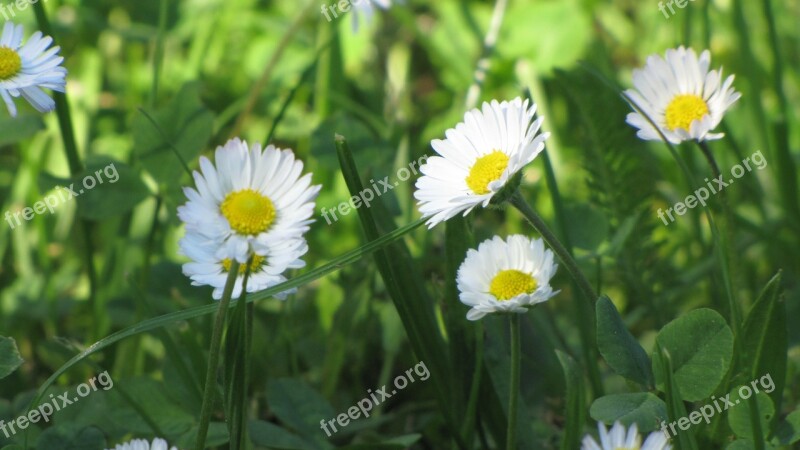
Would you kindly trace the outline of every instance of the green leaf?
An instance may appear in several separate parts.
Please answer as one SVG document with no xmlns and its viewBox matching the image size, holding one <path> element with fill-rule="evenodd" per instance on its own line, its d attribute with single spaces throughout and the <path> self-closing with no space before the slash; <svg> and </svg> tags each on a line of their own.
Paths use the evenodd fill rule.
<svg viewBox="0 0 800 450">
<path fill-rule="evenodd" d="M 656 345 L 669 352 L 671 358 L 675 383 L 678 387 L 681 398 L 687 401 L 699 401 L 710 397 L 718 386 L 729 369 L 733 351 L 733 334 L 722 316 L 710 309 L 698 309 L 685 314 L 669 323 L 661 330 L 656 338 Z M 658 387 L 663 390 L 666 381 L 663 377 L 664 370 L 658 358 L 653 358 L 653 367 Z"/>
<path fill-rule="evenodd" d="M 662 421 L 667 420 L 667 406 L 661 399 L 650 393 L 643 392 L 639 393 L 614 394 L 601 397 L 594 401 L 590 409 L 590 415 L 595 420 L 610 424 L 619 421 L 627 427 L 634 423 L 638 425 L 639 430 L 644 433 L 660 428 Z"/>
<path fill-rule="evenodd" d="M 800 442 L 800 408 L 787 416 L 784 422 L 781 423 L 777 429 L 776 436 L 779 441 L 782 445 L 789 445 Z"/>
<path fill-rule="evenodd" d="M 581 370 L 571 356 L 559 350 L 555 350 L 556 354 L 563 368 L 566 392 L 566 410 L 565 415 L 566 421 L 566 425 L 564 429 L 564 437 L 561 444 L 561 450 L 572 450 L 579 448 L 583 427 L 585 420 L 585 409 L 586 394 Z"/>
<path fill-rule="evenodd" d="M 780 410 L 785 381 L 788 349 L 787 322 L 787 315 L 784 302 L 779 299 L 780 290 L 781 274 L 780 271 L 769 281 L 747 315 L 739 341 L 741 342 L 741 356 L 739 360 L 743 364 L 742 371 L 749 373 L 746 382 L 768 375 L 773 380 L 775 389 L 769 394 L 776 410 Z"/>
<path fill-rule="evenodd" d="M 0 147 L 18 142 L 34 135 L 46 127 L 40 115 L 26 115 L 13 118 L 9 117 L 0 119 Z"/>
<path fill-rule="evenodd" d="M 304 436 L 306 436 L 314 442 L 317 448 L 332 448 L 325 438 L 325 434 L 320 427 L 320 420 L 335 419 L 336 413 L 324 397 L 304 382 L 296 379 L 276 379 L 268 381 L 267 388 L 267 397 L 270 409 L 282 422 Z"/>
<path fill-rule="evenodd" d="M 201 103 L 199 83 L 187 83 L 168 105 L 155 111 L 146 110 L 142 113 L 135 116 L 132 125 L 134 141 L 134 153 L 145 168 L 161 185 L 173 186 L 179 183 L 186 164 L 195 160 L 208 143 L 213 129 L 214 115 Z M 151 117 L 155 123 L 151 122 Z"/>
<path fill-rule="evenodd" d="M 260 447 L 265 447 L 277 450 L 313 450 L 317 448 L 300 437 L 272 423 L 258 420 L 249 421 L 249 433 L 252 443 Z"/>
<path fill-rule="evenodd" d="M 76 198 L 78 202 L 78 215 L 83 218 L 93 220 L 101 220 L 126 213 L 150 195 L 149 190 L 141 179 L 140 174 L 124 163 L 108 158 L 103 157 L 90 159 L 86 164 L 86 170 L 73 180 L 74 190 L 78 195 Z M 86 187 L 94 186 L 90 189 Z"/>
<path fill-rule="evenodd" d="M 72 429 L 65 426 L 60 426 L 46 429 L 36 441 L 36 450 L 104 450 L 106 443 L 105 435 L 97 428 L 91 427 L 80 430 Z"/>
<path fill-rule="evenodd" d="M 603 295 L 598 301 L 596 306 L 597 324 L 597 341 L 600 352 L 610 367 L 618 374 L 647 388 L 653 386 L 653 378 L 650 361 L 645 351 L 638 342 L 628 330 L 613 303 L 607 296 Z"/>
<path fill-rule="evenodd" d="M 14 339 L 0 336 L 0 379 L 4 378 L 12 373 L 24 362 L 20 355 Z"/>
<path fill-rule="evenodd" d="M 759 433 L 762 441 L 768 436 L 769 425 L 775 415 L 775 409 L 771 399 L 766 393 L 760 392 L 751 398 L 745 399 L 740 396 L 740 391 L 746 387 L 751 390 L 751 386 L 746 385 L 731 390 L 730 401 L 737 405 L 728 409 L 728 423 L 738 438 L 755 439 L 756 435 L 754 424 L 760 427 Z M 752 422 L 752 403 L 754 397 L 757 407 L 757 415 L 759 420 L 757 424 Z M 752 396 L 752 390 L 750 392 Z"/>
<path fill-rule="evenodd" d="M 591 39 L 591 18 L 577 1 L 564 0 L 558 2 L 512 3 L 506 16 L 505 23 L 501 30 L 502 55 L 513 60 L 520 58 L 529 59 L 539 73 L 545 73 L 556 67 L 569 67 L 582 57 Z M 549 39 L 541 40 L 542 35 L 548 35 Z"/>
</svg>

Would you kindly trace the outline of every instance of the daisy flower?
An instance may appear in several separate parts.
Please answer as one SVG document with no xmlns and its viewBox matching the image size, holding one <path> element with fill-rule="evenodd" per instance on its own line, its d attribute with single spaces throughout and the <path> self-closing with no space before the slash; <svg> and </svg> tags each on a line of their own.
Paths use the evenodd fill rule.
<svg viewBox="0 0 800 450">
<path fill-rule="evenodd" d="M 526 307 L 547 301 L 559 292 L 552 289 L 549 283 L 558 266 L 553 261 L 553 252 L 545 249 L 542 239 L 530 239 L 521 235 L 511 235 L 506 242 L 497 236 L 480 244 L 477 250 L 470 249 L 457 274 L 457 282 L 461 302 L 472 308 L 467 315 L 468 320 L 479 320 L 489 313 L 500 312 L 526 313 Z"/>
<path fill-rule="evenodd" d="M 21 96 L 26 100 L 38 111 L 43 113 L 51 111 L 55 108 L 55 102 L 41 88 L 45 88 L 64 93 L 65 85 L 66 69 L 60 66 L 63 60 L 58 54 L 60 48 L 56 46 L 48 49 L 54 40 L 48 36 L 43 36 L 41 32 L 34 33 L 26 43 L 22 46 L 23 32 L 23 26 L 6 21 L 0 39 L 0 96 L 4 101 L 11 116 L 16 117 L 17 111 L 14 99 Z"/>
<path fill-rule="evenodd" d="M 215 300 L 221 299 L 232 263 L 232 259 L 216 257 L 216 251 L 219 246 L 218 242 L 208 238 L 197 232 L 189 232 L 179 241 L 180 253 L 190 258 L 192 261 L 183 265 L 183 273 L 192 280 L 192 285 L 198 286 L 207 285 L 214 288 L 212 295 Z M 305 267 L 305 262 L 300 259 L 309 249 L 304 238 L 294 238 L 269 241 L 263 254 L 255 254 L 250 265 L 250 274 L 247 281 L 247 292 L 257 292 L 287 281 L 286 277 L 282 275 L 286 270 Z M 245 263 L 240 265 L 232 293 L 232 299 L 240 296 L 247 267 Z M 291 289 L 275 295 L 283 301 L 289 294 L 295 293 L 297 289 Z"/>
<path fill-rule="evenodd" d="M 273 261 L 284 261 L 283 256 L 275 253 L 278 242 L 300 238 L 308 231 L 320 185 L 311 186 L 311 173 L 301 176 L 304 164 L 296 158 L 291 150 L 281 150 L 271 145 L 262 150 L 259 144 L 248 147 L 247 143 L 238 139 L 233 139 L 215 150 L 215 164 L 205 157 L 200 158 L 200 171 L 193 172 L 196 188 L 183 188 L 189 202 L 178 208 L 178 216 L 186 224 L 187 234 L 197 233 L 205 239 L 216 242 L 213 254 L 217 261 L 232 259 L 244 264 L 251 254 L 269 257 Z M 189 242 L 196 242 L 192 237 L 183 247 L 188 255 Z"/>
<path fill-rule="evenodd" d="M 693 139 L 699 141 L 719 139 L 725 135 L 721 133 L 711 133 L 720 123 L 727 109 L 742 96 L 731 87 L 735 76 L 731 75 L 722 81 L 722 69 L 709 71 L 710 54 L 708 50 L 702 52 L 699 59 L 693 49 L 680 48 L 667 50 L 664 59 L 657 55 L 648 56 L 645 68 L 633 70 L 633 88 L 625 92 L 639 110 L 628 115 L 627 122 L 638 129 L 637 136 L 645 140 L 661 140 L 660 135 L 643 114 L 649 116 L 669 142 L 674 144 Z"/>
<path fill-rule="evenodd" d="M 167 442 L 164 440 L 156 437 L 151 443 L 143 439 L 135 439 L 123 444 L 119 444 L 112 449 L 106 449 L 109 450 L 177 450 L 175 446 L 169 447 Z"/>
<path fill-rule="evenodd" d="M 524 166 L 531 162 L 544 148 L 544 142 L 550 133 L 538 134 L 543 118 L 533 119 L 537 106 L 517 97 L 514 101 L 484 103 L 481 109 L 474 109 L 466 113 L 463 122 L 446 131 L 446 140 L 432 140 L 432 147 L 438 155 L 430 157 L 420 169 L 423 175 L 417 182 L 414 196 L 419 202 L 419 208 L 424 217 L 430 218 L 427 222 L 429 228 L 460 213 L 467 214 L 479 204 L 486 207 L 490 202 Z"/>
<path fill-rule="evenodd" d="M 670 450 L 671 447 L 665 434 L 660 432 L 654 432 L 649 435 L 643 446 L 641 443 L 641 437 L 638 432 L 637 426 L 635 423 L 627 430 L 620 422 L 616 422 L 609 432 L 603 423 L 598 423 L 598 427 L 600 439 L 600 445 L 588 434 L 584 437 L 581 450 Z"/>
</svg>

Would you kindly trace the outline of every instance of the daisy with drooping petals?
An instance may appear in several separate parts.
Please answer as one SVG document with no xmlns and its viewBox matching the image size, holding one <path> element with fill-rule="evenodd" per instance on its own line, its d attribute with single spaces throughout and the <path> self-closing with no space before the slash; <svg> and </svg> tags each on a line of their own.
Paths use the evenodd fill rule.
<svg viewBox="0 0 800 450">
<path fill-rule="evenodd" d="M 169 447 L 167 441 L 156 437 L 151 443 L 143 439 L 135 439 L 123 444 L 119 444 L 112 449 L 106 449 L 109 450 L 177 450 L 175 446 Z"/>
<path fill-rule="evenodd" d="M 186 224 L 187 234 L 196 233 L 211 241 L 218 242 L 213 256 L 219 261 L 234 259 L 244 264 L 251 254 L 263 256 L 268 255 L 274 261 L 283 261 L 282 257 L 274 253 L 276 242 L 300 238 L 308 231 L 320 185 L 311 186 L 311 173 L 301 176 L 304 164 L 296 158 L 291 150 L 281 150 L 271 145 L 262 150 L 259 144 L 248 147 L 247 143 L 236 138 L 216 149 L 214 165 L 205 157 L 200 158 L 201 172 L 193 172 L 197 190 L 185 187 L 184 191 L 189 201 L 178 209 L 179 218 Z"/>
<path fill-rule="evenodd" d="M 591 436 L 587 435 L 583 438 L 581 450 L 670 450 L 671 447 L 665 434 L 660 432 L 654 432 L 649 435 L 643 446 L 635 422 L 628 430 L 619 422 L 615 422 L 611 430 L 607 430 L 603 423 L 598 423 L 600 441 L 599 445 Z"/>
<path fill-rule="evenodd" d="M 195 286 L 207 285 L 215 288 L 212 295 L 215 300 L 221 299 L 232 263 L 230 258 L 220 258 L 215 255 L 219 243 L 196 232 L 189 232 L 179 241 L 180 249 L 182 254 L 193 260 L 183 265 L 183 273 L 190 278 Z M 305 238 L 294 238 L 266 242 L 266 250 L 261 254 L 255 254 L 250 265 L 250 272 L 247 282 L 247 292 L 257 292 L 287 281 L 283 274 L 286 270 L 305 267 L 305 262 L 300 259 L 308 250 Z M 232 293 L 233 299 L 240 296 L 247 267 L 245 263 L 240 265 Z M 296 288 L 274 295 L 283 301 L 289 294 L 295 293 Z"/>
<path fill-rule="evenodd" d="M 530 239 L 521 235 L 512 235 L 505 241 L 497 236 L 480 244 L 477 250 L 470 249 L 457 274 L 457 281 L 461 302 L 472 308 L 467 315 L 468 320 L 479 320 L 487 314 L 496 312 L 519 313 L 527 312 L 527 307 L 547 301 L 559 292 L 552 289 L 549 283 L 557 270 L 552 251 L 545 248 L 542 239 Z"/>
<path fill-rule="evenodd" d="M 414 196 L 419 202 L 419 208 L 424 217 L 430 217 L 427 223 L 430 228 L 460 213 L 467 214 L 479 204 L 486 207 L 490 202 L 524 166 L 531 162 L 544 148 L 544 142 L 550 133 L 538 134 L 543 118 L 533 119 L 537 106 L 518 98 L 512 101 L 484 103 L 481 109 L 474 109 L 466 113 L 463 122 L 446 131 L 446 140 L 433 140 L 431 145 L 439 156 L 430 157 L 420 169 L 423 175 L 417 182 Z"/>
<path fill-rule="evenodd" d="M 722 81 L 722 70 L 709 70 L 710 54 L 708 50 L 702 52 L 699 59 L 693 49 L 680 48 L 667 50 L 664 59 L 659 55 L 651 55 L 643 69 L 636 69 L 633 73 L 634 89 L 627 90 L 626 94 L 639 110 L 628 115 L 627 122 L 638 129 L 637 136 L 645 140 L 661 140 L 661 136 L 642 113 L 649 116 L 669 142 L 674 144 L 693 139 L 699 141 L 719 139 L 725 134 L 719 133 L 711 133 L 720 123 L 727 109 L 742 96 L 731 87 L 735 76 L 731 75 Z"/>
<path fill-rule="evenodd" d="M 24 26 L 6 22 L 0 37 L 0 96 L 4 101 L 11 116 L 16 117 L 17 111 L 14 99 L 22 96 L 38 111 L 42 113 L 52 111 L 55 107 L 55 102 L 41 88 L 45 88 L 64 93 L 65 87 L 66 69 L 60 66 L 64 58 L 57 55 L 61 47 L 56 46 L 48 49 L 54 40 L 48 36 L 43 36 L 41 32 L 34 33 L 26 43 L 22 45 Z"/>
</svg>

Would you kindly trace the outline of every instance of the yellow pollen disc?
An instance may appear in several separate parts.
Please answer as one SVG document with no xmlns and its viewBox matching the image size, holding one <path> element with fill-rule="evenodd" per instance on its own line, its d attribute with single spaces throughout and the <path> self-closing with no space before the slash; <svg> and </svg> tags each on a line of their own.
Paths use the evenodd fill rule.
<svg viewBox="0 0 800 450">
<path fill-rule="evenodd" d="M 250 265 L 250 270 L 251 274 L 259 272 L 263 266 L 265 262 L 266 258 L 262 256 L 258 255 L 254 255 L 252 263 Z M 221 262 L 225 272 L 229 272 L 232 264 L 232 260 L 227 258 Z M 247 265 L 245 264 L 240 264 L 238 272 L 240 276 L 245 274 Z"/>
<path fill-rule="evenodd" d="M 701 97 L 691 94 L 686 94 L 675 96 L 666 109 L 665 113 L 666 125 L 669 130 L 673 131 L 680 128 L 688 131 L 692 122 L 703 118 L 709 112 L 707 104 Z"/>
<path fill-rule="evenodd" d="M 537 285 L 536 280 L 530 275 L 517 270 L 503 270 L 496 275 L 491 282 L 489 292 L 499 300 L 503 301 L 511 299 L 518 295 L 525 293 L 531 293 L 536 289 Z"/>
<path fill-rule="evenodd" d="M 466 178 L 466 182 L 468 186 L 475 194 L 482 195 L 490 192 L 488 184 L 499 179 L 508 166 L 509 158 L 505 153 L 496 150 L 491 153 L 481 157 L 477 160 L 471 169 L 469 174 Z"/>
<path fill-rule="evenodd" d="M 11 78 L 20 72 L 22 66 L 22 62 L 18 53 L 10 48 L 6 47 L 0 47 L 0 80 L 5 80 Z"/>
<path fill-rule="evenodd" d="M 221 213 L 228 221 L 231 227 L 238 233 L 248 235 L 256 235 L 267 230 L 275 220 L 276 214 L 275 208 L 271 200 L 267 197 L 251 189 L 246 189 L 228 194 L 220 206 Z"/>
</svg>

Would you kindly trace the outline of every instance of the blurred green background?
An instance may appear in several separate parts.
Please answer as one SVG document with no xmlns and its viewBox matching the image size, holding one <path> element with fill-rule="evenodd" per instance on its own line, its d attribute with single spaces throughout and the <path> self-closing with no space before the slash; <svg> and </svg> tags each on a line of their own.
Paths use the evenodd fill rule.
<svg viewBox="0 0 800 450">
<path fill-rule="evenodd" d="M 112 332 L 157 315 L 210 303 L 211 289 L 191 287 L 181 271 L 176 241 L 184 234 L 175 210 L 185 199 L 180 189 L 193 183 L 162 139 L 165 134 L 195 170 L 198 155 L 207 155 L 233 135 L 262 143 L 274 128 L 272 144 L 295 150 L 322 189 L 316 205 L 332 209 L 350 196 L 340 171 L 333 140 L 334 132 L 347 137 L 363 179 L 381 179 L 430 151 L 429 142 L 460 121 L 494 3 L 486 1 L 408 1 L 380 13 L 354 33 L 351 14 L 328 23 L 316 2 L 292 0 L 50 0 L 45 4 L 68 71 L 68 91 L 79 151 L 89 166 L 116 162 L 121 178 L 113 191 L 102 187 L 12 230 L 5 221 L 0 228 L 0 335 L 14 338 L 25 363 L 0 383 L 0 418 L 8 420 L 24 413 L 37 388 L 75 353 Z M 480 99 L 511 99 L 530 90 L 553 136 L 546 143 L 568 219 L 558 228 L 543 164 L 539 158 L 524 171 L 523 190 L 537 210 L 574 244 L 579 262 L 622 312 L 627 326 L 649 352 L 657 329 L 687 310 L 724 304 L 705 219 L 698 207 L 666 228 L 655 214 L 692 193 L 679 168 L 662 144 L 640 142 L 624 120 L 628 109 L 617 91 L 631 86 L 631 72 L 650 54 L 681 45 L 712 50 L 712 67 L 737 76 L 734 87 L 744 95 L 724 119 L 725 140 L 710 143 L 723 172 L 760 149 L 768 162 L 766 169 L 749 173 L 726 191 L 735 212 L 734 285 L 745 312 L 769 279 L 781 268 L 790 335 L 784 414 L 800 403 L 800 330 L 793 326 L 800 317 L 800 216 L 796 170 L 799 158 L 800 3 L 793 1 L 694 0 L 667 20 L 654 0 L 510 0 Z M 393 437 L 407 436 L 392 448 L 440 449 L 450 445 L 430 381 L 417 382 L 381 406 L 374 419 L 357 421 L 328 440 L 318 425 L 418 363 L 372 258 L 366 257 L 302 288 L 287 301 L 261 300 L 256 307 L 250 395 L 251 435 L 257 447 L 324 449 L 361 443 L 371 449 Z M 106 369 L 115 381 L 115 389 L 98 392 L 54 416 L 50 427 L 30 427 L 30 442 L 82 442 L 77 448 L 102 448 L 128 437 L 160 434 L 182 449 L 190 445 L 200 401 L 211 315 L 125 339 L 69 370 L 52 389 L 56 395 Z M 563 269 L 552 283 L 564 292 L 525 317 L 524 328 L 523 394 L 525 402 L 521 448 L 556 448 L 564 430 L 564 378 L 553 348 L 580 355 L 574 292 Z M 0 212 L 28 207 L 70 177 L 54 113 L 40 117 L 26 104 L 16 120 L 0 111 Z M 444 226 L 416 230 L 403 239 L 442 325 L 450 312 L 463 317 L 468 308 L 446 300 Z M 328 225 L 319 213 L 309 235 L 308 267 L 317 267 L 366 242 L 356 213 Z M 495 234 L 534 233 L 514 211 L 480 210 L 469 217 L 475 244 Z M 503 384 L 507 342 L 500 318 L 486 318 L 485 357 L 492 381 Z M 387 216 L 399 227 L 419 217 L 413 201 L 413 178 L 382 198 Z M 97 285 L 92 302 L 79 221 L 89 220 Z M 678 149 L 698 179 L 711 176 L 697 148 L 687 143 Z M 470 383 L 472 362 L 455 360 L 454 385 Z M 624 391 L 626 382 L 603 366 L 605 391 Z M 30 8 L 13 19 L 26 25 L 26 38 L 38 27 Z M 225 447 L 224 425 L 212 426 L 213 443 Z M 488 405 L 478 404 L 479 414 L 493 414 Z M 0 434 L 0 448 L 13 441 Z M 291 442 L 278 447 L 276 435 Z M 771 29 L 765 4 L 774 16 Z"/>
</svg>

